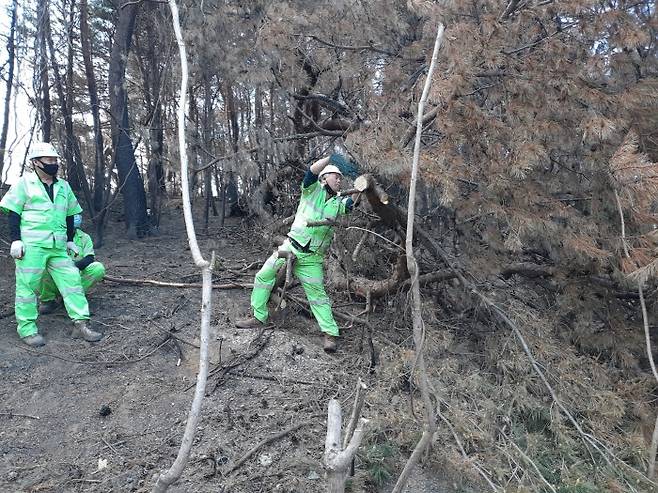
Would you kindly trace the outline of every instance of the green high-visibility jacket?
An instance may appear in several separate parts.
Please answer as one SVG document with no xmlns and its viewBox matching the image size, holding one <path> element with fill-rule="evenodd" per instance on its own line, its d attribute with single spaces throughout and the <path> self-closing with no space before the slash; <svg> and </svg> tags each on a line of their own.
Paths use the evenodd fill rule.
<svg viewBox="0 0 658 493">
<path fill-rule="evenodd" d="M 58 178 L 53 187 L 53 200 L 51 200 L 36 173 L 26 173 L 14 184 L 0 202 L 0 211 L 4 212 L 13 211 L 21 216 L 21 240 L 27 245 L 51 248 L 65 248 L 67 239 L 66 232 L 66 217 L 83 212 L 69 184 L 64 180 Z"/>
<path fill-rule="evenodd" d="M 348 197 L 330 196 L 318 180 L 306 187 L 302 186 L 302 192 L 295 218 L 288 236 L 312 252 L 323 255 L 330 247 L 334 232 L 332 225 L 308 227 L 306 223 L 327 220 L 334 220 L 339 216 L 347 213 L 346 204 Z"/>
<path fill-rule="evenodd" d="M 73 240 L 80 250 L 79 254 L 75 257 L 75 261 L 81 259 L 89 255 L 95 255 L 92 237 L 80 229 L 76 227 L 76 232 Z M 69 253 L 70 258 L 74 258 L 73 251 Z"/>
</svg>

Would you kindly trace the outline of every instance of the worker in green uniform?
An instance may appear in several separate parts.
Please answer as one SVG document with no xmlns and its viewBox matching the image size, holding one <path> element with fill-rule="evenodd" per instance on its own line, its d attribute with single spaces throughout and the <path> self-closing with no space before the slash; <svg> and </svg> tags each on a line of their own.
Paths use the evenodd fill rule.
<svg viewBox="0 0 658 493">
<path fill-rule="evenodd" d="M 73 217 L 83 211 L 66 180 L 57 178 L 59 154 L 51 143 L 40 142 L 32 145 L 28 155 L 32 171 L 21 176 L 0 201 L 0 211 L 8 213 L 11 240 L 10 253 L 15 260 L 16 270 L 15 314 L 18 333 L 23 342 L 30 346 L 36 347 L 45 345 L 45 340 L 38 330 L 36 322 L 38 316 L 37 298 L 42 278 L 46 272 L 50 275 L 62 296 L 68 315 L 75 322 L 71 336 L 93 342 L 100 340 L 103 335 L 88 328 L 89 308 L 81 283 L 80 273 L 66 252 L 80 252 L 73 240 L 75 232 Z"/>
<path fill-rule="evenodd" d="M 78 255 L 70 251 L 69 256 L 80 272 L 82 286 L 85 293 L 88 293 L 89 289 L 102 279 L 105 274 L 105 268 L 103 264 L 96 260 L 92 238 L 81 229 L 82 221 L 82 215 L 76 213 L 73 219 L 75 231 L 73 240 L 79 250 Z M 40 314 L 48 314 L 53 312 L 61 306 L 61 296 L 51 276 L 46 272 L 43 277 L 39 296 L 41 305 L 39 311 Z"/>
<path fill-rule="evenodd" d="M 267 260 L 255 277 L 251 298 L 252 316 L 235 322 L 237 328 L 253 328 L 265 325 L 268 315 L 267 303 L 275 283 L 277 271 L 287 262 L 278 252 L 290 252 L 295 256 L 294 273 L 300 281 L 308 299 L 311 311 L 324 334 L 324 351 L 335 352 L 339 330 L 332 313 L 330 300 L 324 288 L 323 275 L 323 261 L 333 239 L 334 229 L 330 224 L 310 227 L 306 224 L 311 222 L 332 220 L 351 211 L 354 203 L 352 198 L 343 196 L 339 193 L 344 171 L 354 171 L 353 165 L 340 155 L 335 154 L 317 161 L 310 166 L 303 179 L 300 200 L 294 221 L 285 241 Z"/>
</svg>

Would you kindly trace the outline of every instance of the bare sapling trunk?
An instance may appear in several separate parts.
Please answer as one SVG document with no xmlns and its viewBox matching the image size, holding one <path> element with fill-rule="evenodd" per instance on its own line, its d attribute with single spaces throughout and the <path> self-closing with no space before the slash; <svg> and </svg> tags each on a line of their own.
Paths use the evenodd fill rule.
<svg viewBox="0 0 658 493">
<path fill-rule="evenodd" d="M 658 372 L 653 358 L 647 311 L 642 287 L 643 281 L 638 279 L 638 291 L 643 318 L 643 324 L 645 336 L 647 354 L 654 377 L 658 383 Z M 658 415 L 657 415 L 648 455 L 648 460 L 647 477 L 653 481 L 655 473 L 656 454 L 658 447 Z M 626 240 L 625 227 L 625 223 L 621 201 L 618 193 L 615 189 L 615 197 L 620 218 L 621 234 L 622 244 L 625 257 L 630 258 L 628 247 Z"/>
<path fill-rule="evenodd" d="M 212 269 L 214 261 L 214 251 L 210 263 L 202 257 L 196 238 L 193 221 L 190 201 L 185 133 L 187 85 L 188 79 L 188 71 L 185 46 L 181 31 L 177 6 L 175 0 L 169 0 L 174 30 L 179 48 L 181 63 L 181 79 L 180 96 L 178 110 L 178 129 L 181 169 L 181 184 L 183 199 L 184 216 L 189 245 L 195 264 L 202 270 L 202 299 L 201 318 L 199 364 L 195 391 L 181 444 L 175 462 L 167 471 L 160 474 L 153 489 L 154 493 L 164 493 L 172 483 L 179 479 L 188 460 L 199 420 L 201 415 L 201 408 L 205 392 L 208 370 L 208 358 L 209 330 L 212 307 Z"/>
<path fill-rule="evenodd" d="M 423 354 L 424 328 L 424 322 L 422 317 L 418 267 L 413 250 L 413 243 L 416 187 L 417 183 L 424 109 L 427 100 L 438 53 L 443 38 L 444 26 L 439 24 L 430 65 L 418 109 L 418 116 L 410 185 L 406 237 L 406 250 L 407 268 L 411 277 L 411 285 L 413 336 L 416 355 L 414 365 L 418 380 L 423 408 L 423 433 L 412 454 L 408 460 L 395 485 L 392 493 L 402 493 L 411 472 L 420 459 L 421 455 L 426 451 L 437 428 L 436 419 L 430 395 L 429 383 Z"/>
<path fill-rule="evenodd" d="M 341 440 L 342 414 L 340 402 L 335 399 L 330 400 L 328 407 L 327 432 L 325 445 L 324 464 L 327 475 L 327 493 L 343 493 L 345 489 L 345 483 L 351 468 L 352 462 L 363 437 L 368 420 L 360 417 L 365 397 L 366 385 L 359 379 L 357 385 L 357 390 L 350 420 L 343 440 Z"/>
</svg>

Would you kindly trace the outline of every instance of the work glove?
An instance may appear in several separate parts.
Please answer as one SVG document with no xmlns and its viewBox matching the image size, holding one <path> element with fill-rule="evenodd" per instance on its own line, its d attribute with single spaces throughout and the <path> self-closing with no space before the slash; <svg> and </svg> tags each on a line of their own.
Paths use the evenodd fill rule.
<svg viewBox="0 0 658 493">
<path fill-rule="evenodd" d="M 330 162 L 339 168 L 343 175 L 351 178 L 355 178 L 359 175 L 357 165 L 348 159 L 343 156 L 335 153 L 330 156 Z"/>
<path fill-rule="evenodd" d="M 77 245 L 72 241 L 67 241 L 66 245 L 67 251 L 67 253 L 72 253 L 75 255 L 73 256 L 78 256 L 80 252 L 80 251 Z"/>
<path fill-rule="evenodd" d="M 19 259 L 23 258 L 25 251 L 24 243 L 20 240 L 16 240 L 11 243 L 10 250 L 10 255 L 15 259 Z"/>
</svg>

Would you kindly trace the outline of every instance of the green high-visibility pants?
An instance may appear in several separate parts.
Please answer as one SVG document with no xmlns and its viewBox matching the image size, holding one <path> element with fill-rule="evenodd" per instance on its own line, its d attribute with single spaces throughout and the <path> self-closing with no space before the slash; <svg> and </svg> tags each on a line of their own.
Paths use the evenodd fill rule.
<svg viewBox="0 0 658 493">
<path fill-rule="evenodd" d="M 88 265 L 84 270 L 80 271 L 81 283 L 84 293 L 87 293 L 91 287 L 101 280 L 102 280 L 105 274 L 105 269 L 102 263 L 95 261 Z M 39 298 L 41 302 L 53 301 L 59 293 L 58 289 L 49 273 L 45 272 L 42 280 L 40 294 Z"/>
<path fill-rule="evenodd" d="M 87 301 L 82 288 L 80 274 L 73 262 L 68 256 L 65 250 L 60 248 L 48 248 L 26 245 L 24 258 L 15 260 L 16 266 L 15 274 L 16 280 L 15 314 L 18 326 L 17 330 L 20 337 L 25 337 L 37 334 L 38 330 L 36 324 L 38 314 L 37 305 L 37 294 L 40 290 L 42 278 L 46 272 L 51 276 L 58 290 L 62 295 L 65 307 L 70 318 L 74 320 L 89 320 L 89 310 Z"/>
<path fill-rule="evenodd" d="M 339 336 L 339 329 L 334 319 L 331 308 L 331 302 L 325 291 L 323 281 L 323 256 L 318 254 L 301 252 L 293 247 L 287 240 L 278 250 L 291 251 L 296 257 L 293 272 L 300 281 L 308 299 L 312 313 L 317 321 L 322 332 L 335 336 Z M 253 290 L 251 296 L 251 304 L 254 315 L 258 320 L 265 322 L 269 316 L 267 304 L 272 290 L 275 284 L 277 271 L 286 263 L 286 259 L 277 257 L 279 252 L 275 251 L 264 264 L 255 277 Z"/>
</svg>

